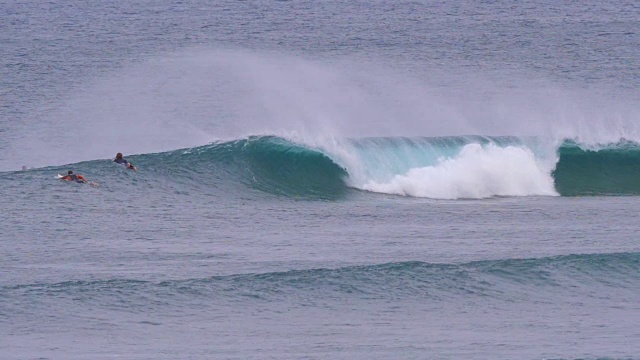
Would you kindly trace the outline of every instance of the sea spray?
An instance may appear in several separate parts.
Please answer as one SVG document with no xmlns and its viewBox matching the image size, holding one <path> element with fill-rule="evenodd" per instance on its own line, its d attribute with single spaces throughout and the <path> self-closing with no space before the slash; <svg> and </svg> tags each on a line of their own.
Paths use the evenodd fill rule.
<svg viewBox="0 0 640 360">
<path fill-rule="evenodd" d="M 639 140 L 637 104 L 623 98 L 615 101 L 553 84 L 542 84 L 527 80 L 526 73 L 510 79 L 517 87 L 498 83 L 460 69 L 438 72 L 419 63 L 407 68 L 396 68 L 381 60 L 351 56 L 328 58 L 304 56 L 288 53 L 251 51 L 244 49 L 187 48 L 179 51 L 157 55 L 140 62 L 127 63 L 81 81 L 33 111 L 29 119 L 5 135 L 10 156 L 0 160 L 0 169 L 9 171 L 27 164 L 31 166 L 50 166 L 112 156 L 117 152 L 143 154 L 242 138 L 252 135 L 272 135 L 284 137 L 292 133 L 300 134 L 308 144 L 330 138 L 462 136 L 468 134 L 544 137 L 562 142 L 566 138 L 578 138 L 581 142 L 616 141 L 622 137 Z M 79 143 L 83 151 L 62 144 Z"/>
</svg>

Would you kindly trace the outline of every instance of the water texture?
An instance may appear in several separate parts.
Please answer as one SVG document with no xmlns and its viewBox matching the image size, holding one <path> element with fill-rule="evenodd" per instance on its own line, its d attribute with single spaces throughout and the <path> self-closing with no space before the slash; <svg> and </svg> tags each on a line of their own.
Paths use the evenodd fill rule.
<svg viewBox="0 0 640 360">
<path fill-rule="evenodd" d="M 0 217 L 0 359 L 407 359 L 640 359 L 640 245 L 638 220 L 640 187 L 640 52 L 640 6 L 634 1 L 536 1 L 524 3 L 505 1 L 114 1 L 0 1 Z M 98 186 L 60 181 L 56 177 L 72 169 Z M 117 151 L 138 167 L 137 173 L 111 162 Z"/>
</svg>

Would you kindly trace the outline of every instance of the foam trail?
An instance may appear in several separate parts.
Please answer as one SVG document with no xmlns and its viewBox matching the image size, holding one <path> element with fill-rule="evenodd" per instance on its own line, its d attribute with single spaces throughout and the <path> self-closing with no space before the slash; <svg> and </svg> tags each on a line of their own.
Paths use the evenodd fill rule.
<svg viewBox="0 0 640 360">
<path fill-rule="evenodd" d="M 435 165 L 431 166 L 413 168 L 404 174 L 395 175 L 390 181 L 386 182 L 369 181 L 360 187 L 365 190 L 383 193 L 439 199 L 482 198 L 497 196 L 558 195 L 554 188 L 553 180 L 548 170 L 537 161 L 532 151 L 524 147 L 513 146 L 501 147 L 494 144 L 483 145 L 474 143 L 464 146 L 456 157 L 439 159 Z"/>
</svg>

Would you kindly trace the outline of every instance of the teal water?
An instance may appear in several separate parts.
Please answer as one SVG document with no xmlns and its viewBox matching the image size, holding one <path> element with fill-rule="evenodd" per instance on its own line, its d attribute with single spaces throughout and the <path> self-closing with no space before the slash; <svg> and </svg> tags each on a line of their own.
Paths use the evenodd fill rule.
<svg viewBox="0 0 640 360">
<path fill-rule="evenodd" d="M 110 3 L 0 1 L 0 198 L 4 205 L 0 218 L 0 359 L 211 359 L 314 358 L 375 359 L 402 358 L 471 359 L 639 359 L 640 276 L 639 205 L 638 64 L 640 9 L 634 2 L 448 2 L 418 1 L 292 2 L 175 1 Z M 71 169 L 100 186 L 62 182 L 54 177 Z M 111 162 L 118 151 L 139 168 L 135 173 Z"/>
<path fill-rule="evenodd" d="M 205 195 L 213 188 L 228 188 L 238 192 L 256 190 L 285 197 L 310 200 L 319 199 L 335 200 L 347 198 L 359 190 L 382 194 L 405 195 L 436 199 L 534 195 L 553 196 L 615 196 L 640 194 L 640 147 L 635 142 L 620 142 L 586 149 L 573 141 L 564 141 L 550 154 L 542 150 L 538 140 L 534 138 L 469 136 L 424 138 L 377 138 L 343 139 L 340 145 L 334 143 L 331 147 L 312 146 L 275 136 L 252 136 L 244 139 L 217 142 L 207 145 L 158 153 L 136 155 L 129 157 L 131 161 L 145 169 L 144 173 L 124 172 L 107 158 L 79 163 L 2 174 L 6 180 L 44 177 L 48 180 L 58 174 L 65 174 L 68 169 L 76 169 L 108 188 L 115 184 L 126 186 L 143 181 L 146 186 L 170 185 L 183 187 Z M 485 195 L 468 197 L 447 193 L 443 184 L 433 184 L 432 195 L 406 192 L 404 187 L 428 184 L 428 176 L 437 176 L 459 186 L 488 186 L 487 182 L 497 180 L 501 183 Z M 538 180 L 523 185 L 522 189 L 514 189 L 513 182 L 522 182 L 532 169 Z M 369 185 L 378 181 L 392 184 L 386 187 Z M 467 180 L 474 179 L 472 183 L 461 182 L 459 171 Z M 467 157 L 482 168 L 469 166 Z M 407 179 L 406 184 L 396 184 L 399 178 Z M 431 174 L 417 173 L 418 169 Z"/>
</svg>

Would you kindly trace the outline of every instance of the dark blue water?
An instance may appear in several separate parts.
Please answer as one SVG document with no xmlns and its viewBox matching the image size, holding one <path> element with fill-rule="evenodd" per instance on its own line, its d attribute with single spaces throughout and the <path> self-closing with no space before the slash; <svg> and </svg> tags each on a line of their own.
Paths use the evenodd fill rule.
<svg viewBox="0 0 640 360">
<path fill-rule="evenodd" d="M 640 358 L 640 244 L 637 214 L 640 210 L 639 48 L 640 8 L 635 2 L 493 2 L 381 1 L 353 2 L 264 1 L 46 2 L 0 1 L 0 201 L 0 353 L 1 359 L 167 359 L 256 358 L 617 359 Z M 55 177 L 72 169 L 98 186 L 63 182 Z M 118 151 L 139 168 L 136 173 L 110 162 Z"/>
</svg>

